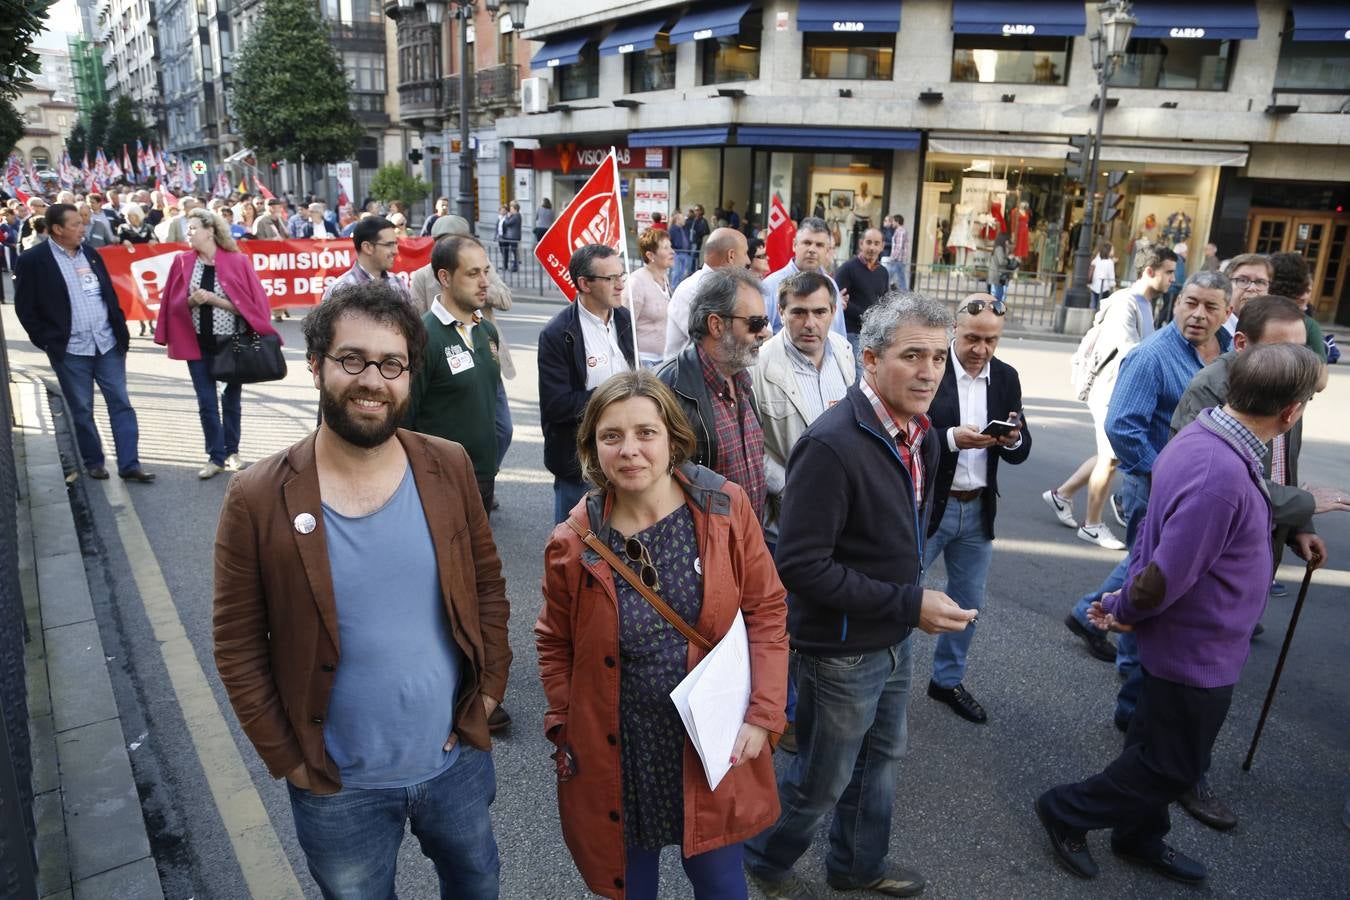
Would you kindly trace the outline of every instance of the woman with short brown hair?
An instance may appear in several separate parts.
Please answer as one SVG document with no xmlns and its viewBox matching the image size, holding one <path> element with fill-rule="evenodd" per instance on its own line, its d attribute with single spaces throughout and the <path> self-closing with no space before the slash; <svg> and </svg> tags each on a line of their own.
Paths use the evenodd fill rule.
<svg viewBox="0 0 1350 900">
<path fill-rule="evenodd" d="M 745 492 L 721 476 L 686 461 L 696 440 L 673 392 L 647 370 L 614 375 L 592 393 L 577 433 L 582 472 L 596 487 L 554 531 L 545 553 L 544 606 L 535 629 L 546 698 L 545 734 L 557 747 L 558 796 L 563 836 L 590 890 L 611 898 L 656 898 L 660 848 L 677 844 L 697 898 L 746 898 L 741 843 L 774 823 L 780 810 L 768 739 L 785 728 L 787 650 L 785 593 Z M 732 767 L 713 791 L 669 694 L 706 654 L 585 542 L 592 535 L 709 644 L 724 638 L 740 612 L 748 638 L 751 678 L 749 703 L 730 760 Z"/>
</svg>

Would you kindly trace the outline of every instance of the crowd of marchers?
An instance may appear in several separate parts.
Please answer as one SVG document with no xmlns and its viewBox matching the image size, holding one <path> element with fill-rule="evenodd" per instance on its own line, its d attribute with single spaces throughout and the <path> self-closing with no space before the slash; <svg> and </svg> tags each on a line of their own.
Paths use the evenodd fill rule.
<svg viewBox="0 0 1350 900">
<path fill-rule="evenodd" d="M 823 897 L 823 888 L 796 864 L 829 820 L 824 880 L 831 889 L 905 898 L 923 892 L 924 876 L 890 857 L 890 831 L 915 661 L 913 629 L 936 635 L 925 693 L 977 727 L 992 716 L 965 686 L 995 542 L 999 466 L 1023 464 L 1034 445 L 1017 370 L 997 356 L 1008 304 L 993 292 L 970 294 L 955 309 L 898 286 L 879 229 L 860 235 L 858 255 L 830 271 L 831 236 L 810 217 L 800 222 L 789 265 L 760 278 L 742 231 L 715 227 L 702 242 L 702 264 L 671 288 L 669 232 L 654 228 L 638 238 L 644 265 L 631 274 L 612 247 L 582 245 L 569 261 L 577 296 L 538 336 L 539 411 L 556 526 L 543 552 L 543 604 L 534 628 L 563 838 L 587 887 L 603 897 L 657 897 L 660 849 L 676 845 L 696 897 Z M 511 425 L 503 384 L 511 361 L 490 310 L 510 308 L 510 295 L 465 221 L 439 211 L 430 263 L 406 282 L 391 274 L 399 227 L 375 214 L 354 223 L 355 263 L 301 322 L 320 424 L 301 442 L 247 467 L 239 458 L 240 384 L 216 382 L 209 361 L 223 339 L 244 329 L 273 334 L 267 300 L 223 216 L 204 208 L 189 210 L 154 334 L 197 387 L 208 462 L 202 478 L 231 469 L 214 552 L 215 662 L 238 721 L 270 773 L 286 781 L 298 840 L 325 898 L 392 896 L 398 847 L 409 824 L 448 897 L 497 897 L 501 869 L 489 811 L 497 790 L 490 736 L 508 724 L 509 604 L 490 519 Z M 1120 668 L 1115 724 L 1125 733 L 1121 754 L 1094 777 L 1027 796 L 1057 858 L 1077 876 L 1097 875 L 1087 833 L 1110 827 L 1112 853 L 1185 883 L 1204 880 L 1205 865 L 1166 843 L 1172 801 L 1218 830 L 1237 822 L 1204 775 L 1286 548 L 1315 568 L 1327 560 L 1313 517 L 1350 508 L 1342 491 L 1299 482 L 1300 419 L 1326 380 L 1325 346 L 1298 305 L 1308 278 L 1287 260 L 1245 255 L 1194 273 L 1174 292 L 1175 255 L 1157 248 L 1130 285 L 1105 295 L 1073 362 L 1073 383 L 1095 422 L 1097 454 L 1044 498 L 1060 521 L 1095 543 L 1129 552 L 1065 620 L 1090 652 Z M 127 325 L 79 210 L 61 202 L 43 211 L 49 239 L 15 261 L 19 318 L 62 382 L 87 474 L 108 478 L 92 408 L 94 383 L 104 391 L 123 479 L 151 481 L 136 455 L 137 423 L 126 390 Z M 751 680 L 725 777 L 712 787 L 671 694 L 717 644 L 743 625 Z M 1119 507 L 1123 543 L 1101 521 L 1107 507 Z M 946 572 L 942 591 L 923 586 L 939 556 Z M 1090 492 L 1081 526 L 1072 495 Z"/>
</svg>

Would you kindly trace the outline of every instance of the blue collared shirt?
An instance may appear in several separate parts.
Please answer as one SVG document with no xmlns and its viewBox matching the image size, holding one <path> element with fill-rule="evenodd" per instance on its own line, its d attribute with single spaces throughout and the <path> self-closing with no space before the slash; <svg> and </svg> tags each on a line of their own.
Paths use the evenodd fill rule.
<svg viewBox="0 0 1350 900">
<path fill-rule="evenodd" d="M 1110 400 L 1105 430 L 1124 473 L 1146 476 L 1150 474 L 1155 459 L 1170 438 L 1170 420 L 1181 397 L 1193 378 L 1205 365 L 1195 348 L 1187 342 L 1174 321 L 1141 342 L 1123 358 Z M 1222 353 L 1230 349 L 1231 339 L 1221 328 L 1216 335 Z"/>
<path fill-rule="evenodd" d="M 781 282 L 802 271 L 796 266 L 795 259 L 789 261 L 787 265 L 765 277 L 761 283 L 761 290 L 765 298 L 766 313 L 773 333 L 778 333 L 782 327 L 778 306 L 778 289 Z M 832 277 L 821 271 L 830 283 L 835 302 L 835 312 L 830 327 L 832 331 L 847 339 L 839 288 Z"/>
<path fill-rule="evenodd" d="M 86 254 L 86 248 L 82 244 L 72 255 L 55 242 L 48 240 L 48 244 L 64 279 L 71 307 L 70 337 L 66 349 L 67 353 L 79 356 L 93 356 L 111 351 L 116 345 L 116 339 L 108 319 L 107 309 L 94 266 Z"/>
</svg>

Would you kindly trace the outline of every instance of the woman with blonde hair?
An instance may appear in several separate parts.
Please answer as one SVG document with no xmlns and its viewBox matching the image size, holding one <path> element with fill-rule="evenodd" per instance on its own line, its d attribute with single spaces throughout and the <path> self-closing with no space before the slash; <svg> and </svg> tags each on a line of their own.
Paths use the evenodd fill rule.
<svg viewBox="0 0 1350 900">
<path fill-rule="evenodd" d="M 645 368 L 613 376 L 593 391 L 576 434 L 582 471 L 595 487 L 554 530 L 545 552 L 544 605 L 534 631 L 546 701 L 545 734 L 554 745 L 562 832 L 577 867 L 592 892 L 620 900 L 654 900 L 658 893 L 658 860 L 662 846 L 677 845 L 697 899 L 738 900 L 747 896 L 741 843 L 774 823 L 780 810 L 769 743 L 785 729 L 787 650 L 785 593 L 745 492 L 722 476 L 687 461 L 697 441 L 674 393 Z M 749 641 L 750 699 L 729 760 L 731 768 L 713 790 L 669 694 L 733 626 L 739 612 Z M 634 585 L 643 584 L 670 608 L 668 617 Z"/>
<path fill-rule="evenodd" d="M 267 296 L 245 253 L 240 252 L 223 219 L 200 206 L 186 214 L 185 232 L 190 249 L 175 256 L 165 284 L 155 336 L 156 343 L 167 345 L 169 358 L 186 360 L 196 395 L 208 459 L 197 475 L 206 480 L 224 470 L 237 471 L 245 467 L 238 454 L 241 428 L 241 384 L 227 382 L 220 393 L 211 371 L 211 359 L 219 348 L 236 333 L 250 330 L 260 335 L 274 335 Z"/>
</svg>

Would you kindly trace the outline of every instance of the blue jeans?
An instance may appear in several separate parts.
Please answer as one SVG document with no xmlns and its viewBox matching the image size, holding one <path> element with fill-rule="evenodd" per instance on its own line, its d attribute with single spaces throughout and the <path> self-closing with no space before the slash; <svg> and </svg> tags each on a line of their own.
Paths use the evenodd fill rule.
<svg viewBox="0 0 1350 900">
<path fill-rule="evenodd" d="M 554 508 L 554 516 L 555 524 L 559 524 L 566 520 L 574 506 L 578 503 L 589 487 L 583 482 L 555 477 L 554 488 L 555 497 Z"/>
<path fill-rule="evenodd" d="M 86 469 L 101 467 L 105 464 L 103 445 L 93 416 L 94 384 L 98 385 L 107 407 L 116 450 L 118 472 L 124 474 L 140 468 L 138 453 L 138 422 L 127 391 L 125 354 L 114 349 L 110 352 L 87 356 L 66 353 L 59 362 L 49 356 L 67 405 L 78 448 Z"/>
<path fill-rule="evenodd" d="M 988 573 L 992 557 L 992 542 L 986 535 L 983 519 L 984 500 L 982 496 L 968 501 L 949 499 L 938 529 L 926 543 L 925 569 L 929 569 L 940 554 L 944 557 L 947 578 L 945 592 L 964 609 L 980 609 L 984 600 Z M 963 631 L 940 635 L 935 644 L 932 681 L 941 688 L 952 688 L 962 683 L 968 651 L 976 629 L 976 622 L 971 622 Z"/>
<path fill-rule="evenodd" d="M 997 299 L 1000 300 L 1004 299 L 1006 291 L 1006 284 L 995 281 L 989 284 L 989 293 Z"/>
<path fill-rule="evenodd" d="M 742 865 L 742 844 L 737 843 L 688 857 L 681 857 L 682 866 L 692 886 L 696 900 L 744 900 L 749 897 Z M 641 849 L 630 846 L 626 848 L 627 863 L 624 878 L 626 899 L 631 900 L 657 900 L 659 884 L 659 851 Z"/>
<path fill-rule="evenodd" d="M 747 868 L 770 883 L 787 879 L 796 861 L 809 847 L 821 821 L 833 810 L 826 867 L 831 884 L 843 888 L 869 884 L 884 874 L 899 763 L 907 741 L 906 713 L 911 680 L 911 650 L 908 639 L 885 649 L 848 657 L 822 657 L 799 653 L 797 724 L 798 753 L 778 778 L 782 811 L 775 825 L 745 843 Z"/>
<path fill-rule="evenodd" d="M 499 469 L 512 441 L 513 435 L 513 424 L 508 401 L 503 382 L 498 380 L 497 395 L 495 410 L 495 430 L 498 448 L 497 465 Z"/>
<path fill-rule="evenodd" d="M 424 852 L 438 871 L 441 899 L 478 898 L 493 900 L 498 897 L 500 864 L 489 812 L 497 788 L 491 755 L 462 744 L 458 758 L 444 773 L 411 787 L 387 789 L 344 788 L 334 795 L 316 795 L 287 783 L 298 840 L 306 856 L 308 867 L 326 900 L 393 900 L 398 853 L 408 821 Z"/>
<path fill-rule="evenodd" d="M 241 385 L 237 383 L 226 383 L 223 390 L 217 395 L 217 382 L 211 377 L 209 360 L 202 359 L 186 361 L 196 396 L 205 443 L 205 450 L 211 462 L 218 466 L 223 465 L 225 458 L 238 452 L 241 432 Z"/>
</svg>

